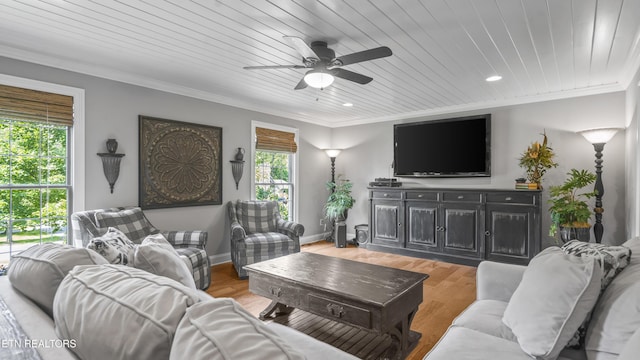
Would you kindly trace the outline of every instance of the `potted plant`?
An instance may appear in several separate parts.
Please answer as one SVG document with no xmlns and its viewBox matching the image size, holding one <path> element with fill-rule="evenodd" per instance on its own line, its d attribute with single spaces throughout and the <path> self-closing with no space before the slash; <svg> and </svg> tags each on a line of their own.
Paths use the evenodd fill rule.
<svg viewBox="0 0 640 360">
<path fill-rule="evenodd" d="M 326 185 L 328 190 L 331 192 L 325 205 L 325 215 L 332 221 L 338 222 L 346 220 L 348 212 L 348 210 L 352 208 L 356 200 L 351 196 L 351 192 L 353 184 L 347 179 L 342 179 L 339 174 L 335 182 L 329 181 Z"/>
<path fill-rule="evenodd" d="M 580 170 L 572 169 L 567 173 L 568 177 L 562 185 L 550 187 L 550 205 L 551 224 L 549 232 L 549 236 L 555 236 L 558 231 L 560 231 L 560 238 L 564 243 L 572 239 L 577 239 L 583 241 L 589 241 L 590 236 L 589 231 L 590 227 L 589 220 L 592 212 L 586 200 L 596 196 L 596 191 L 580 192 L 581 189 L 593 183 L 596 179 L 596 175 L 586 170 Z"/>
<path fill-rule="evenodd" d="M 526 170 L 527 180 L 531 183 L 537 184 L 537 189 L 542 189 L 542 179 L 547 170 L 553 167 L 557 167 L 557 163 L 553 161 L 555 154 L 552 148 L 548 146 L 548 140 L 545 132 L 544 131 L 542 144 L 536 141 L 531 144 L 520 157 L 518 164 Z"/>
</svg>

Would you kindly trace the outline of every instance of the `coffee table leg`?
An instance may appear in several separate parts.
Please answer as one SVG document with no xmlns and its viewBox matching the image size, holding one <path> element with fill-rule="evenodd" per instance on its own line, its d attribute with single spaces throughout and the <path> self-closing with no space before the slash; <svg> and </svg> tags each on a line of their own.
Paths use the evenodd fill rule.
<svg viewBox="0 0 640 360">
<path fill-rule="evenodd" d="M 418 309 L 416 308 L 410 313 L 399 323 L 393 328 L 390 334 L 397 339 L 399 347 L 398 355 L 397 353 L 395 357 L 402 359 L 406 358 L 409 354 L 409 353 L 415 346 L 421 335 L 420 333 L 411 331 L 410 328 L 414 317 Z"/>
<path fill-rule="evenodd" d="M 260 320 L 265 320 L 266 318 L 271 316 L 274 312 L 276 315 L 289 314 L 294 308 L 281 303 L 277 300 L 272 300 L 269 306 L 262 311 L 259 316 Z"/>
</svg>

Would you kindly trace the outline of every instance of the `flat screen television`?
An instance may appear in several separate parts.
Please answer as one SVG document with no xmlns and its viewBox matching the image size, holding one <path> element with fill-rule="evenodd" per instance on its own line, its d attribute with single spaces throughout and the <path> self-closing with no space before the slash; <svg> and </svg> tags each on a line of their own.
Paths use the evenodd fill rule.
<svg viewBox="0 0 640 360">
<path fill-rule="evenodd" d="M 394 175 L 400 177 L 486 177 L 491 176 L 491 114 L 473 116 L 394 125 Z"/>
</svg>

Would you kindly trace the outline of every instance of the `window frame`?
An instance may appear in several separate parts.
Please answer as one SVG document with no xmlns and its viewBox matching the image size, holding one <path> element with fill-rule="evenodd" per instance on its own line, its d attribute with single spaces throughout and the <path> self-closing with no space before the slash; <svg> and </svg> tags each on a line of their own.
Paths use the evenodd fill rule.
<svg viewBox="0 0 640 360">
<path fill-rule="evenodd" d="M 68 184 L 64 186 L 69 186 L 67 204 L 68 210 L 67 227 L 67 242 L 72 244 L 72 236 L 70 216 L 73 212 L 81 211 L 85 209 L 85 174 L 84 170 L 85 156 L 85 90 L 80 88 L 13 76 L 4 74 L 0 74 L 0 84 L 17 87 L 65 95 L 73 97 L 74 124 L 69 129 L 67 140 L 68 162 L 67 167 Z"/>
<path fill-rule="evenodd" d="M 251 169 L 251 191 L 250 195 L 251 199 L 256 199 L 255 162 L 256 162 L 256 128 L 258 127 L 288 132 L 293 133 L 295 142 L 299 145 L 299 130 L 296 128 L 268 123 L 252 120 L 251 125 L 251 161 L 250 165 Z M 290 154 L 290 183 L 292 183 L 292 192 L 293 200 L 291 206 L 291 220 L 296 222 L 299 217 L 298 207 L 299 191 L 299 176 L 298 172 L 299 164 L 299 158 L 300 146 L 298 146 L 297 152 Z"/>
</svg>

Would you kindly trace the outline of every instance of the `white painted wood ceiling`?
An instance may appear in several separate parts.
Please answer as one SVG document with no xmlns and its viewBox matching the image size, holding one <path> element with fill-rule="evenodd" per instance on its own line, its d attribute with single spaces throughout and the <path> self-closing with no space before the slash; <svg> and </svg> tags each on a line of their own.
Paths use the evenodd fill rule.
<svg viewBox="0 0 640 360">
<path fill-rule="evenodd" d="M 25 60 L 333 127 L 371 122 L 622 90 L 626 88 L 640 63 L 640 0 L 317 0 L 272 0 L 268 1 L 214 0 L 94 0 L 1 0 L 0 5 L 0 56 Z M 338 56 L 386 45 L 394 52 L 391 57 L 350 65 L 343 68 L 373 77 L 373 82 L 362 86 L 339 78 L 326 89 L 292 90 L 304 74 L 306 69 L 242 70 L 243 66 L 282 64 L 301 64 L 301 56 L 283 39 L 284 35 L 301 37 L 307 41 L 325 40 Z M 484 79 L 493 74 L 504 76 L 501 81 L 490 83 Z"/>
</svg>

